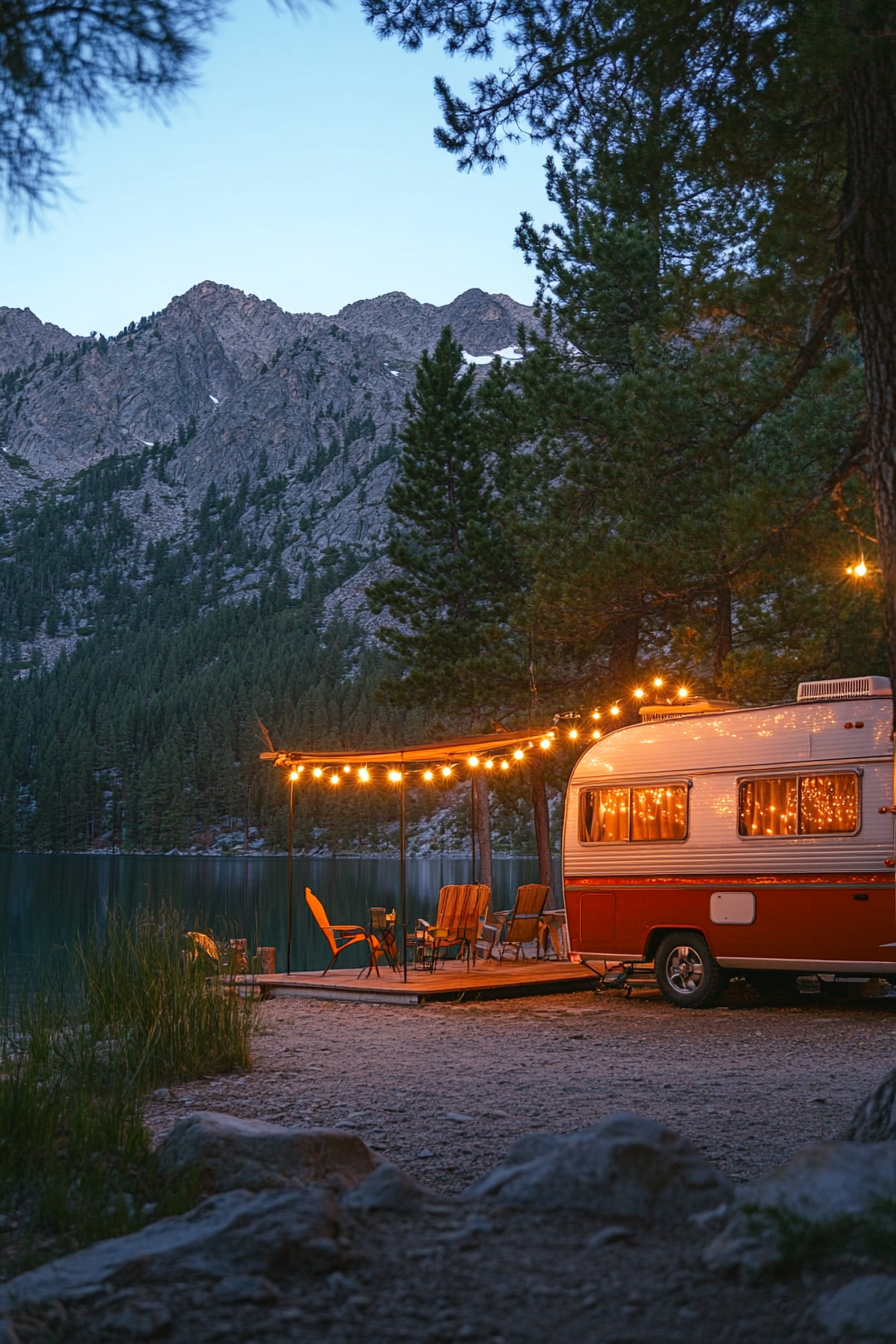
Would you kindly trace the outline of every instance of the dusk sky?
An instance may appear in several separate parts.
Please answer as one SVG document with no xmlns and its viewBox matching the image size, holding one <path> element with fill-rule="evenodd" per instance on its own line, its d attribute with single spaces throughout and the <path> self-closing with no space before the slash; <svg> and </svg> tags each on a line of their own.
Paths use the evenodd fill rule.
<svg viewBox="0 0 896 1344">
<path fill-rule="evenodd" d="M 213 37 L 197 86 L 168 111 L 167 123 L 133 110 L 105 129 L 90 125 L 80 132 L 68 160 L 70 198 L 35 225 L 0 233 L 0 304 L 31 308 L 38 316 L 82 335 L 94 329 L 112 334 L 205 278 L 233 285 L 296 311 L 336 312 L 345 303 L 397 289 L 441 305 L 472 285 L 531 302 L 534 277 L 512 245 L 519 212 L 528 208 L 539 223 L 555 217 L 543 188 L 544 147 L 510 147 L 508 168 L 490 175 L 458 173 L 453 158 L 433 144 L 432 130 L 439 118 L 431 84 L 437 72 L 461 89 L 480 67 L 446 57 L 435 43 L 416 55 L 374 37 L 353 0 L 313 6 L 305 18 L 276 13 L 262 0 L 240 0 Z"/>
</svg>

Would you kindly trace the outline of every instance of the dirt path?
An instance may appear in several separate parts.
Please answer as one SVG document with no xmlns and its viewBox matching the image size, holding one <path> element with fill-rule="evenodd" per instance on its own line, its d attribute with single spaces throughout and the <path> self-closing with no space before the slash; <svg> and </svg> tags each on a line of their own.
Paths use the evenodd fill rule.
<svg viewBox="0 0 896 1344">
<path fill-rule="evenodd" d="M 793 1005 L 763 1005 L 747 992 L 730 992 L 725 1006 L 701 1013 L 676 1010 L 657 997 L 624 998 L 611 992 L 453 1006 L 398 1008 L 277 999 L 260 1006 L 252 1072 L 248 1076 L 198 1082 L 151 1102 L 147 1120 L 160 1134 L 190 1108 L 219 1110 L 286 1124 L 336 1125 L 358 1132 L 374 1148 L 434 1189 L 455 1193 L 496 1163 L 516 1136 L 534 1130 L 575 1131 L 616 1110 L 629 1109 L 665 1122 L 688 1138 L 737 1182 L 752 1178 L 806 1143 L 838 1134 L 857 1103 L 896 1062 L 896 999 L 847 1001 L 805 999 Z"/>
</svg>

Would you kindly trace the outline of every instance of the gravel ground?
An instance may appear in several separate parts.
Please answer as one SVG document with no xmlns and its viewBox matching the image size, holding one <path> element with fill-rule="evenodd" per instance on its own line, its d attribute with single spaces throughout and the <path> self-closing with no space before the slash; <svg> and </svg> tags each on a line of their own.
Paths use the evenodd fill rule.
<svg viewBox="0 0 896 1344">
<path fill-rule="evenodd" d="M 725 1005 L 709 1012 L 682 1012 L 649 993 L 628 1000 L 609 992 L 459 1006 L 394 1008 L 277 999 L 260 1006 L 253 1072 L 244 1077 L 201 1081 L 152 1100 L 148 1118 L 159 1135 L 191 1108 L 213 1109 L 290 1124 L 336 1125 L 361 1133 L 369 1144 L 439 1194 L 408 1214 L 342 1214 L 342 1269 L 326 1274 L 293 1271 L 275 1283 L 193 1280 L 128 1287 L 102 1299 L 15 1318 L 20 1344 L 121 1344 L 122 1340 L 162 1338 L 170 1344 L 509 1344 L 818 1344 L 825 1338 L 814 1312 L 820 1294 L 859 1275 L 893 1266 L 840 1253 L 755 1284 L 708 1273 L 700 1257 L 719 1226 L 691 1221 L 684 1207 L 672 1226 L 630 1227 L 626 1239 L 601 1242 L 601 1217 L 578 1212 L 543 1214 L 505 1209 L 456 1194 L 498 1161 L 514 1137 L 535 1129 L 572 1132 L 622 1107 L 648 1114 L 680 1130 L 737 1181 L 756 1175 L 807 1142 L 837 1134 L 859 1101 L 895 1063 L 896 1000 L 761 1002 L 744 987 L 731 987 Z"/>
<path fill-rule="evenodd" d="M 799 1146 L 838 1134 L 861 1098 L 896 1064 L 896 998 L 847 1001 L 803 997 L 792 1003 L 764 1003 L 747 987 L 732 986 L 722 1006 L 708 1011 L 680 1011 L 647 990 L 626 999 L 615 992 L 407 1008 L 274 999 L 260 1006 L 252 1072 L 247 1076 L 197 1082 L 149 1105 L 148 1122 L 161 1134 L 191 1106 L 290 1124 L 341 1126 L 363 1135 L 368 1144 L 433 1189 L 454 1194 L 496 1164 L 516 1136 L 538 1129 L 570 1133 L 622 1108 L 648 1115 L 680 1131 L 737 1182 L 749 1179 L 788 1157 Z"/>
</svg>

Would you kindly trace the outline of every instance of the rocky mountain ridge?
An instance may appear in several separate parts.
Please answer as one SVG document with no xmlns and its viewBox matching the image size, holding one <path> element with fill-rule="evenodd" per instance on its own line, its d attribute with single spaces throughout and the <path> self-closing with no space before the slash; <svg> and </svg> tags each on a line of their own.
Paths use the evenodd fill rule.
<svg viewBox="0 0 896 1344">
<path fill-rule="evenodd" d="M 449 324 L 474 363 L 514 346 L 520 323 L 531 323 L 531 310 L 504 295 L 472 289 L 440 308 L 395 292 L 348 305 L 334 316 L 288 313 L 273 302 L 206 280 L 113 337 L 72 335 L 24 310 L 0 307 L 0 555 L 21 564 L 20 534 L 26 526 L 37 526 L 40 502 L 69 495 L 94 475 L 103 475 L 105 510 L 120 510 L 128 545 L 106 563 L 122 565 L 139 583 L 148 545 L 189 543 L 209 517 L 218 522 L 228 500 L 230 535 L 239 530 L 246 544 L 224 559 L 223 599 L 237 600 L 258 591 L 267 571 L 278 565 L 297 594 L 311 569 L 339 562 L 347 573 L 327 602 L 363 614 L 363 590 L 385 540 L 384 494 L 393 476 L 404 403 L 419 356 Z M 76 571 L 63 593 L 47 590 L 45 608 L 62 607 L 66 619 L 59 631 L 38 612 L 15 635 L 20 648 L 13 655 L 26 665 L 36 648 L 49 660 L 90 620 L 95 587 Z M 78 531 L 78 519 L 70 516 L 67 534 Z"/>
</svg>

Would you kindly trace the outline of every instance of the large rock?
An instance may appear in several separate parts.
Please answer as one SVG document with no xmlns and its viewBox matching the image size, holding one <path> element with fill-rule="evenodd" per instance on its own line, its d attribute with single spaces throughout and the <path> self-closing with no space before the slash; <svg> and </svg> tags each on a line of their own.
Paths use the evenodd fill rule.
<svg viewBox="0 0 896 1344">
<path fill-rule="evenodd" d="M 716 1207 L 729 1201 L 734 1191 L 728 1179 L 701 1156 L 688 1141 L 656 1121 L 623 1112 L 608 1117 L 592 1128 L 562 1137 L 545 1134 L 528 1135 L 513 1145 L 500 1165 L 470 1188 L 467 1194 L 488 1197 L 502 1204 L 545 1209 L 585 1209 L 604 1216 L 649 1220 L 668 1215 L 680 1220 L 683 1210 L 694 1212 Z"/>
<path fill-rule="evenodd" d="M 56 1300 L 67 1301 L 90 1298 L 107 1287 L 141 1280 L 166 1280 L 173 1274 L 224 1278 L 243 1273 L 275 1277 L 302 1268 L 312 1271 L 332 1270 L 341 1260 L 335 1237 L 338 1227 L 335 1203 L 327 1191 L 314 1186 L 301 1189 L 259 1192 L 234 1191 L 207 1199 L 187 1214 L 164 1219 L 130 1235 L 100 1242 L 0 1284 L 0 1314 Z"/>
<path fill-rule="evenodd" d="M 394 1212 L 411 1211 L 419 1207 L 427 1192 L 406 1173 L 394 1164 L 383 1163 L 359 1185 L 345 1194 L 341 1201 L 342 1206 L 357 1212 Z"/>
<path fill-rule="evenodd" d="M 888 1275 L 866 1275 L 851 1282 L 835 1292 L 822 1296 L 817 1307 L 817 1316 L 821 1325 L 831 1334 L 840 1337 L 858 1336 L 864 1339 L 896 1339 L 896 1278 Z"/>
<path fill-rule="evenodd" d="M 800 1224 L 817 1227 L 847 1219 L 861 1219 L 871 1215 L 881 1200 L 896 1200 L 896 1143 L 862 1144 L 836 1141 L 816 1144 L 798 1151 L 789 1161 L 737 1190 L 734 1215 L 723 1231 L 708 1245 L 703 1257 L 712 1269 L 743 1269 L 754 1273 L 781 1260 L 785 1250 L 785 1240 L 799 1234 Z"/>
<path fill-rule="evenodd" d="M 221 1113 L 202 1111 L 177 1122 L 159 1146 L 158 1157 L 163 1170 L 172 1176 L 187 1170 L 198 1171 L 203 1193 L 221 1193 L 232 1189 L 257 1190 L 304 1184 L 339 1183 L 345 1190 L 359 1184 L 374 1171 L 377 1162 L 361 1138 L 341 1130 L 321 1129 L 290 1129 L 259 1120 L 243 1119 Z"/>
<path fill-rule="evenodd" d="M 841 1135 L 841 1139 L 865 1143 L 891 1141 L 896 1141 L 896 1068 L 881 1081 L 881 1082 L 858 1106 L 847 1128 Z"/>
</svg>

